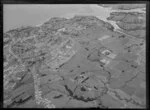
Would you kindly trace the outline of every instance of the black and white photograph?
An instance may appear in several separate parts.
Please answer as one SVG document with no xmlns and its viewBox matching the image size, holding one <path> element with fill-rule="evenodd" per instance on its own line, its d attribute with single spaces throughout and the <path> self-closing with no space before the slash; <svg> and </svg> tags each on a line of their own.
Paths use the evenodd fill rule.
<svg viewBox="0 0 150 110">
<path fill-rule="evenodd" d="M 142 109 L 146 108 L 146 41 L 146 3 L 136 3 L 132 3 L 92 4 L 3 4 L 3 108 L 105 108 L 109 109 L 116 108 L 138 108 Z"/>
</svg>

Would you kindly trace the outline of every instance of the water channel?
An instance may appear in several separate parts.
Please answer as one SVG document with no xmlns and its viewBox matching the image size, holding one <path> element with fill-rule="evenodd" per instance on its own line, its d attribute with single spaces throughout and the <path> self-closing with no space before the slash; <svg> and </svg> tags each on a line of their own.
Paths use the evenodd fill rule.
<svg viewBox="0 0 150 110">
<path fill-rule="evenodd" d="M 52 17 L 60 17 L 71 18 L 75 16 L 75 15 L 79 15 L 96 16 L 100 19 L 108 22 L 112 24 L 116 30 L 119 28 L 114 21 L 107 21 L 107 17 L 109 17 L 110 13 L 119 11 L 120 12 L 145 12 L 141 9 L 125 10 L 113 10 L 109 7 L 102 7 L 96 4 L 61 4 L 53 5 L 55 4 L 49 5 L 45 4 L 45 5 L 15 5 L 10 4 L 12 5 L 4 5 L 4 32 L 5 32 L 11 29 L 18 28 L 22 26 L 38 26 L 42 24 L 46 21 L 50 19 Z"/>
</svg>

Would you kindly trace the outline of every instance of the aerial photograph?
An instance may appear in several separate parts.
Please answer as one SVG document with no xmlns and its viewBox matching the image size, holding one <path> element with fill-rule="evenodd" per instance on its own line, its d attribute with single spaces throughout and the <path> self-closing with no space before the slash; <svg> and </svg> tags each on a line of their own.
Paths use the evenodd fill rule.
<svg viewBox="0 0 150 110">
<path fill-rule="evenodd" d="M 147 107 L 146 94 L 146 16 L 146 4 L 136 4 L 130 4 L 4 4 L 3 9 L 3 87 L 3 108 L 105 108 L 109 109 L 114 108 L 138 108 L 143 109 Z"/>
</svg>

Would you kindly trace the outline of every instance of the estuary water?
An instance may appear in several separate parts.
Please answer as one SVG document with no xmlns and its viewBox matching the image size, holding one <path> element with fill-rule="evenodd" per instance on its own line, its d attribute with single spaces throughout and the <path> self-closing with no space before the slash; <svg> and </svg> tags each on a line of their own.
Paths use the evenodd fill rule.
<svg viewBox="0 0 150 110">
<path fill-rule="evenodd" d="M 4 5 L 4 32 L 5 32 L 12 29 L 21 27 L 22 26 L 38 26 L 42 24 L 46 21 L 50 19 L 52 17 L 60 17 L 71 18 L 75 16 L 76 15 L 91 15 L 96 16 L 100 19 L 106 21 L 110 23 L 114 26 L 115 29 L 118 29 L 118 27 L 115 22 L 111 21 L 107 21 L 107 17 L 111 14 L 110 13 L 118 10 L 113 10 L 110 8 L 106 7 L 102 7 L 96 4 L 59 4 L 55 5 L 53 4 L 49 5 L 45 4 L 41 5 L 22 5 L 16 4 L 18 5 L 12 4 L 10 5 Z M 132 10 L 129 11 L 142 12 L 143 12 L 142 9 L 136 9 Z M 125 11 L 127 11 L 126 9 Z"/>
</svg>

